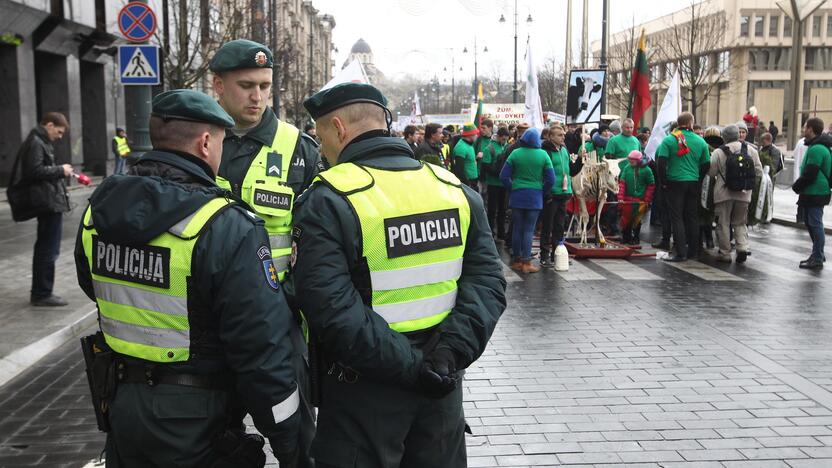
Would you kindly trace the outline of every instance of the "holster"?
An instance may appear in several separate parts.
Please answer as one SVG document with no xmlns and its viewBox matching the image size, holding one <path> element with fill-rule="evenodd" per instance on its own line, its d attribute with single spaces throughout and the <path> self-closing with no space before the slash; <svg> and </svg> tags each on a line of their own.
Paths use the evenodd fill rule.
<svg viewBox="0 0 832 468">
<path fill-rule="evenodd" d="M 91 398 L 99 431 L 110 432 L 109 415 L 110 404 L 115 396 L 117 385 L 117 360 L 116 353 L 107 345 L 102 332 L 95 333 L 95 334 L 83 337 L 80 340 L 86 367 L 86 373 L 91 394 Z"/>
</svg>

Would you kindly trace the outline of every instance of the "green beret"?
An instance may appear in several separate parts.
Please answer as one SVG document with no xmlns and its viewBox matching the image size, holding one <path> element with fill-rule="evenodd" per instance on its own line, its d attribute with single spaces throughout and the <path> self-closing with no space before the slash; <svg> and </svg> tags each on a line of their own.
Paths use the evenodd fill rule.
<svg viewBox="0 0 832 468">
<path fill-rule="evenodd" d="M 217 51 L 209 63 L 209 67 L 211 71 L 217 73 L 242 69 L 257 68 L 271 68 L 274 66 L 273 55 L 269 48 L 263 45 L 253 41 L 242 39 L 238 39 L 223 44 Z"/>
<path fill-rule="evenodd" d="M 307 99 L 302 103 L 312 118 L 316 119 L 335 110 L 345 106 L 357 103 L 371 103 L 386 109 L 387 100 L 378 89 L 368 84 L 354 83 L 343 83 L 331 88 L 320 91 Z"/>
<path fill-rule="evenodd" d="M 187 89 L 178 89 L 165 92 L 158 95 L 152 100 L 152 115 L 166 120 L 181 120 L 207 123 L 227 128 L 233 127 L 235 123 L 232 117 L 212 98 L 204 93 Z"/>
</svg>

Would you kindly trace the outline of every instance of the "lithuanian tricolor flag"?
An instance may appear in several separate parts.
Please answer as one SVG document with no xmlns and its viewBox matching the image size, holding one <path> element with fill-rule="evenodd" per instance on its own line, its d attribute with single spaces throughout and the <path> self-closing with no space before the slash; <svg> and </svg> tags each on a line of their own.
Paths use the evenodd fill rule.
<svg viewBox="0 0 832 468">
<path fill-rule="evenodd" d="M 628 112 L 634 121 L 636 129 L 639 125 L 640 119 L 652 103 L 650 95 L 649 80 L 649 72 L 646 55 L 646 45 L 644 29 L 642 29 L 637 52 L 630 85 L 630 108 Z"/>
<path fill-rule="evenodd" d="M 478 87 L 477 100 L 478 104 L 474 120 L 473 121 L 474 124 L 478 129 L 481 124 L 483 109 L 483 88 L 481 83 L 479 83 Z"/>
</svg>

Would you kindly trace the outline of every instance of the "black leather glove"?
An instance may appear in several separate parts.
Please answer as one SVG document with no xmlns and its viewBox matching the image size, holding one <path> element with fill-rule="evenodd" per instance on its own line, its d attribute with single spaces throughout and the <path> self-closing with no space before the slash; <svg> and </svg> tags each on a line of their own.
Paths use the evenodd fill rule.
<svg viewBox="0 0 832 468">
<path fill-rule="evenodd" d="M 222 456 L 212 463 L 210 468 L 262 468 L 266 462 L 266 457 L 263 449 L 265 442 L 262 436 L 255 434 L 248 434 L 240 430 L 227 430 L 213 439 L 213 447 Z"/>
<path fill-rule="evenodd" d="M 288 452 L 279 453 L 275 452 L 275 456 L 279 463 L 279 468 L 297 468 L 299 465 L 299 453 L 296 448 L 294 451 Z"/>
<path fill-rule="evenodd" d="M 419 378 L 417 383 L 422 393 L 432 398 L 442 398 L 455 390 L 458 384 L 458 378 L 456 375 L 456 360 L 452 351 L 447 348 L 438 348 L 426 356 L 420 371 Z"/>
</svg>

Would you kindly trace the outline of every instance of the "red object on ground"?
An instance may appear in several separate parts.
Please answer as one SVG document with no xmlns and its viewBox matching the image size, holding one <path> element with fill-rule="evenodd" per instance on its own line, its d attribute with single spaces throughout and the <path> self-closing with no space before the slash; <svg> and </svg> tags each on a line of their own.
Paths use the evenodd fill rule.
<svg viewBox="0 0 832 468">
<path fill-rule="evenodd" d="M 570 254 L 577 258 L 625 258 L 629 257 L 634 253 L 634 249 L 619 243 L 607 240 L 606 247 L 601 247 L 593 243 L 581 247 L 580 243 L 574 243 L 568 241 L 564 243 Z"/>
</svg>

